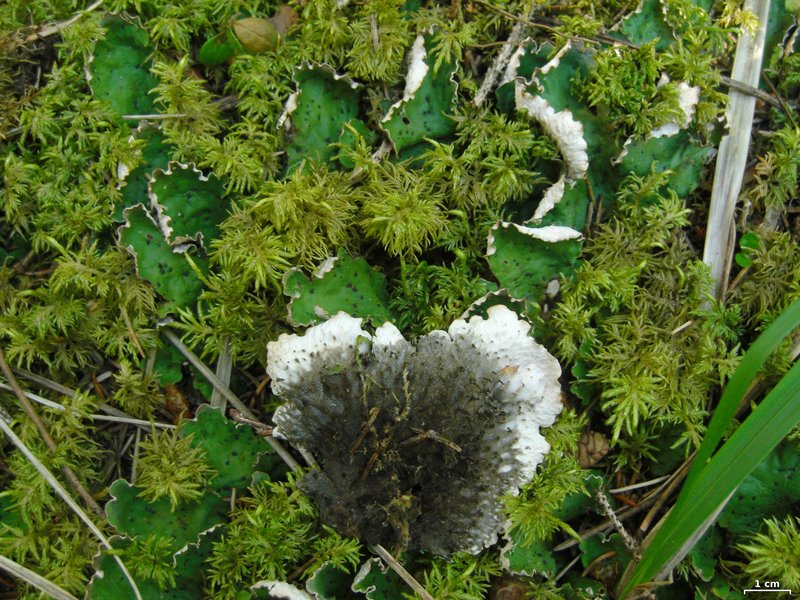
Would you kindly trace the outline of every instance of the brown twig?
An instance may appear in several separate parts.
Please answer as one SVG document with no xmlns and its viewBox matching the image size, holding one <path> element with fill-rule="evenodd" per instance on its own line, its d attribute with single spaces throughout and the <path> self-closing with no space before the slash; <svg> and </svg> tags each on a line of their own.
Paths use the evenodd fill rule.
<svg viewBox="0 0 800 600">
<path fill-rule="evenodd" d="M 767 77 L 762 71 L 761 76 L 762 80 L 766 83 L 780 107 L 787 116 L 793 126 L 797 129 L 797 124 L 792 113 L 792 112 L 769 77 Z"/>
<path fill-rule="evenodd" d="M 25 38 L 24 43 L 29 43 L 37 40 L 60 32 L 76 22 L 87 14 L 93 11 L 102 5 L 104 0 L 97 0 L 97 1 L 82 11 L 81 11 L 66 21 L 41 27 L 39 30 L 31 34 Z"/>
<path fill-rule="evenodd" d="M 273 432 L 273 428 L 266 425 L 258 421 L 246 417 L 239 411 L 235 409 L 230 409 L 228 414 L 231 419 L 232 420 L 237 423 L 249 426 L 253 429 L 256 434 L 263 437 L 271 436 Z"/>
<path fill-rule="evenodd" d="M 628 519 L 646 510 L 651 506 L 658 501 L 660 494 L 678 477 L 685 466 L 681 466 L 674 473 L 664 480 L 641 500 L 636 507 L 624 507 L 615 513 L 618 520 L 623 521 Z M 600 524 L 587 530 L 580 532 L 580 540 L 571 538 L 560 544 L 555 547 L 553 551 L 560 551 L 565 550 L 577 545 L 581 542 L 600 533 L 613 529 L 614 524 L 608 519 Z"/>
<path fill-rule="evenodd" d="M 616 557 L 617 553 L 614 549 L 598 556 L 589 563 L 580 576 L 585 577 L 593 571 L 597 565 L 609 559 Z"/>
<path fill-rule="evenodd" d="M 674 477 L 665 488 L 639 526 L 639 532 L 640 538 L 643 538 L 645 533 L 649 530 L 652 521 L 675 490 L 683 481 L 687 475 L 694 458 L 693 454 L 689 459 L 684 462 L 675 473 Z"/>
<path fill-rule="evenodd" d="M 593 37 L 589 37 L 570 35 L 558 30 L 556 27 L 524 18 L 504 10 L 489 3 L 483 0 L 473 0 L 477 3 L 507 18 L 532 28 L 539 29 L 565 39 L 582 41 L 588 43 L 594 44 L 603 43 L 611 43 L 624 45 L 632 47 L 636 47 L 636 45 L 623 39 L 619 39 L 602 34 Z"/>
<path fill-rule="evenodd" d="M 26 379 L 35 383 L 42 387 L 71 398 L 75 396 L 77 392 L 58 383 L 36 374 L 22 369 L 15 369 L 16 376 Z M 129 419 L 133 419 L 133 417 L 127 413 L 109 405 L 104 402 L 100 402 L 97 407 L 103 412 L 114 417 Z"/>
<path fill-rule="evenodd" d="M 623 525 L 613 510 L 608 501 L 603 490 L 598 490 L 594 496 L 600 507 L 602 512 L 612 524 L 622 538 L 629 553 L 638 560 L 639 556 L 639 548 L 638 544 L 628 532 Z"/>
<path fill-rule="evenodd" d="M 215 374 L 225 386 L 230 386 L 233 365 L 230 347 L 230 339 L 226 335 L 223 340 L 223 347 L 218 357 Z M 226 399 L 218 389 L 214 388 L 210 400 L 210 404 L 213 408 L 220 409 L 225 412 L 227 405 Z"/>
<path fill-rule="evenodd" d="M 200 372 L 241 414 L 250 419 L 258 421 L 255 415 L 216 375 L 199 357 L 186 347 L 174 333 L 165 326 L 162 330 L 163 334 Z M 273 436 L 266 436 L 265 439 L 282 460 L 294 471 L 300 471 L 300 466 L 289 453 Z"/>
<path fill-rule="evenodd" d="M 509 62 L 514 52 L 515 47 L 520 44 L 523 40 L 527 31 L 527 25 L 517 20 L 508 38 L 503 44 L 502 50 L 498 53 L 483 79 L 482 83 L 472 102 L 475 107 L 481 107 L 495 86 L 496 82 L 499 77 L 501 72 L 506 69 Z M 527 9 L 525 14 L 530 13 Z"/>
<path fill-rule="evenodd" d="M 566 575 L 573 566 L 581 560 L 582 556 L 583 555 L 579 554 L 576 556 L 553 577 L 553 583 L 556 583 Z"/>
<path fill-rule="evenodd" d="M 788 113 L 788 109 L 782 103 L 780 100 L 755 87 L 731 78 L 727 76 L 721 76 L 721 80 L 724 85 L 731 89 L 747 95 L 752 96 L 776 108 L 782 109 Z"/>
<path fill-rule="evenodd" d="M 96 374 L 92 373 L 91 377 L 91 381 L 94 389 L 97 396 L 103 400 L 107 399 L 106 393 L 101 386 Z"/>
<path fill-rule="evenodd" d="M 12 271 L 18 274 L 23 273 L 27 267 L 36 255 L 35 251 L 31 250 L 19 261 L 12 266 Z M 22 129 L 20 127 L 20 132 Z M 10 136 L 11 131 L 9 131 Z"/>
<path fill-rule="evenodd" d="M 382 545 L 374 545 L 372 548 L 380 558 L 384 560 L 391 569 L 399 576 L 424 600 L 435 600 L 425 589 Z"/>
<path fill-rule="evenodd" d="M 5 359 L 4 351 L 0 348 L 0 369 L 14 392 L 27 416 L 34 424 L 48 448 L 55 455 L 58 449 L 57 445 L 50 435 L 44 423 L 18 383 Z M 106 518 L 104 511 L 90 495 L 69 466 L 63 465 L 61 470 L 66 480 L 95 514 L 104 519 Z"/>
<path fill-rule="evenodd" d="M 584 531 L 580 532 L 580 540 L 571 538 L 554 547 L 552 551 L 562 551 L 571 548 L 596 535 L 610 530 L 614 528 L 613 524 L 609 519 L 600 524 Z M 615 514 L 620 521 L 626 520 L 641 512 L 645 511 L 655 501 L 655 497 L 649 500 L 640 502 L 636 508 L 626 507 Z"/>
</svg>

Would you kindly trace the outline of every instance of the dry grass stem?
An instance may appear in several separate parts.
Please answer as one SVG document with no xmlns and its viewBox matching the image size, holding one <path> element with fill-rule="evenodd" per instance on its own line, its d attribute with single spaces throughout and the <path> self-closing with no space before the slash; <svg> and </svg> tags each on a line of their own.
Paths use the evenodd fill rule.
<svg viewBox="0 0 800 600">
<path fill-rule="evenodd" d="M 71 18 L 66 21 L 59 23 L 41 27 L 39 30 L 29 35 L 24 41 L 26 44 L 51 35 L 59 33 L 73 24 L 87 14 L 94 11 L 102 5 L 104 0 L 97 0 L 97 1 Z"/>
<path fill-rule="evenodd" d="M 226 387 L 230 386 L 232 367 L 232 360 L 229 343 L 229 339 L 226 337 L 223 343 L 223 347 L 217 361 L 216 371 L 216 375 L 219 379 Z M 212 392 L 210 403 L 213 408 L 218 408 L 225 412 L 226 408 L 226 399 L 219 390 L 215 387 Z"/>
<path fill-rule="evenodd" d="M 131 417 L 127 415 L 123 416 L 92 414 L 87 417 L 97 421 L 103 421 L 127 424 L 149 429 L 153 426 L 164 429 L 172 429 L 176 427 L 175 425 L 164 423 L 147 421 Z M 54 410 L 63 411 L 68 410 L 63 405 L 27 391 L 23 389 L 23 392 L 28 399 Z M 0 383 L 0 389 L 4 389 L 8 391 L 15 391 L 9 384 Z"/>
<path fill-rule="evenodd" d="M 48 579 L 4 556 L 0 555 L 0 567 L 12 575 L 22 580 L 26 583 L 38 589 L 47 594 L 56 600 L 78 600 L 77 598 Z"/>
<path fill-rule="evenodd" d="M 494 88 L 497 81 L 501 74 L 506 68 L 516 48 L 524 39 L 528 27 L 523 21 L 517 21 L 514 26 L 511 33 L 485 75 L 480 87 L 472 102 L 476 108 L 482 106 Z M 528 15 L 524 14 L 519 17 L 524 20 Z"/>
<path fill-rule="evenodd" d="M 8 382 L 26 414 L 36 427 L 49 450 L 55 455 L 58 451 L 58 447 L 50 435 L 44 423 L 18 383 L 5 359 L 4 352 L 0 348 L 0 369 Z M 61 467 L 62 473 L 69 484 L 80 496 L 91 510 L 101 518 L 106 518 L 103 510 L 91 496 L 69 466 L 65 465 Z"/>
<path fill-rule="evenodd" d="M 27 459 L 42 476 L 50 486 L 64 501 L 69 507 L 88 527 L 106 549 L 111 549 L 110 542 L 75 500 L 71 497 L 69 493 L 14 432 L 4 420 L 0 418 L 0 428 L 12 443 Z M 137 600 L 143 599 L 134 581 L 127 568 L 118 556 L 113 556 L 115 560 L 129 582 Z"/>
<path fill-rule="evenodd" d="M 435 600 L 416 579 L 381 545 L 376 545 L 372 548 L 378 555 L 396 574 L 402 578 L 405 583 L 409 585 L 423 600 Z"/>
<path fill-rule="evenodd" d="M 161 329 L 167 339 L 198 369 L 198 370 L 240 413 L 251 420 L 258 421 L 256 416 L 211 370 L 208 366 L 204 363 L 190 350 L 181 341 L 174 333 L 166 328 Z M 294 471 L 300 471 L 300 466 L 287 450 L 273 437 L 267 435 L 265 439 L 286 464 Z"/>
<path fill-rule="evenodd" d="M 727 121 L 729 132 L 720 143 L 713 184 L 703 259 L 710 266 L 715 285 L 715 296 L 720 299 L 724 293 L 735 239 L 733 218 L 742 183 L 750 141 L 756 97 L 732 88 L 729 94 Z M 740 34 L 731 79 L 753 88 L 757 87 L 761 70 L 770 0 L 746 0 L 744 9 L 755 14 L 759 24 L 752 35 L 745 27 Z"/>
</svg>

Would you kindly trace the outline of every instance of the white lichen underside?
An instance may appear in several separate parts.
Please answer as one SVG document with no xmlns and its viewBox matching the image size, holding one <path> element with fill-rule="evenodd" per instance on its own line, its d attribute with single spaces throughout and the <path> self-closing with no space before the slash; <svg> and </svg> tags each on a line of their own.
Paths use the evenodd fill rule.
<svg viewBox="0 0 800 600">
<path fill-rule="evenodd" d="M 287 600 L 313 600 L 313 597 L 304 591 L 287 582 L 275 581 L 260 581 L 249 588 L 253 591 L 263 589 L 267 590 L 271 598 Z"/>
<path fill-rule="evenodd" d="M 559 362 L 529 336 L 530 324 L 519 319 L 515 313 L 504 306 L 498 305 L 487 309 L 488 320 L 476 315 L 467 322 L 459 319 L 453 322 L 447 332 L 456 344 L 471 345 L 486 357 L 486 368 L 494 373 L 503 387 L 502 398 L 507 407 L 508 419 L 486 434 L 485 443 L 490 447 L 493 441 L 508 436 L 517 438 L 513 447 L 516 452 L 515 463 L 503 461 L 498 469 L 501 474 L 522 465 L 515 477 L 510 480 L 508 493 L 531 480 L 537 466 L 549 450 L 549 446 L 539 431 L 539 427 L 551 425 L 561 410 L 561 391 L 558 382 L 561 372 Z"/>
<path fill-rule="evenodd" d="M 545 192 L 529 222 L 534 223 L 539 221 L 560 202 L 565 191 L 566 182 L 566 178 L 562 175 L 557 182 L 550 186 Z"/>
<path fill-rule="evenodd" d="M 540 123 L 547 134 L 552 137 L 558 147 L 564 161 L 568 179 L 579 179 L 584 177 L 588 169 L 589 161 L 587 150 L 588 146 L 584 136 L 584 131 L 582 123 L 574 118 L 570 110 L 566 109 L 557 112 L 542 96 L 534 96 L 525 91 L 524 82 L 517 80 L 515 87 L 515 102 L 518 110 L 523 110 Z"/>
<path fill-rule="evenodd" d="M 277 341 L 269 342 L 267 346 L 268 356 L 267 372 L 271 379 L 273 392 L 280 397 L 311 372 L 342 365 L 351 364 L 355 357 L 355 350 L 360 338 L 367 341 L 372 337 L 361 329 L 361 319 L 355 318 L 343 313 L 339 313 L 320 325 L 309 328 L 303 336 L 281 334 Z"/>
<path fill-rule="evenodd" d="M 490 230 L 487 242 L 487 249 L 486 256 L 492 256 L 496 251 L 494 233 L 502 226 L 505 230 L 512 226 L 519 232 L 523 234 L 547 243 L 555 243 L 563 241 L 582 239 L 582 233 L 570 227 L 552 225 L 541 227 L 528 227 L 514 223 L 501 221 L 495 224 Z"/>
<path fill-rule="evenodd" d="M 429 67 L 426 62 L 427 54 L 425 47 L 425 37 L 420 33 L 415 39 L 409 54 L 409 65 L 407 73 L 404 91 L 402 99 L 392 105 L 383 118 L 381 122 L 388 122 L 392 118 L 394 111 L 398 109 L 414 97 L 421 86 L 429 70 Z"/>
<path fill-rule="evenodd" d="M 384 324 L 371 334 L 361 328 L 361 320 L 340 312 L 326 322 L 310 328 L 302 336 L 282 334 L 278 340 L 268 344 L 268 371 L 274 393 L 279 396 L 291 397 L 292 388 L 308 378 L 332 368 L 357 368 L 356 357 L 371 352 L 376 359 L 380 356 L 384 371 L 378 377 L 389 381 L 404 369 L 410 354 L 422 352 L 427 340 L 439 339 L 444 345 L 438 346 L 456 361 L 463 357 L 479 357 L 466 359 L 477 376 L 497 381 L 493 402 L 500 402 L 502 419 L 487 428 L 480 443 L 481 457 L 493 471 L 480 476 L 483 488 L 475 489 L 467 483 L 452 493 L 477 500 L 469 530 L 464 532 L 469 545 L 460 549 L 475 553 L 494 543 L 503 527 L 501 495 L 515 493 L 533 477 L 536 468 L 550 448 L 538 429 L 551 425 L 562 408 L 559 378 L 561 370 L 558 361 L 529 336 L 530 325 L 505 306 L 499 305 L 487 309 L 487 318 L 474 316 L 467 321 L 460 319 L 453 322 L 448 331 L 435 331 L 424 336 L 416 347 L 404 339 L 400 331 L 390 323 Z M 281 423 L 287 428 L 292 419 L 303 418 L 294 405 L 287 403 L 278 408 L 273 419 L 276 424 L 275 435 L 286 437 Z M 528 231 L 546 239 L 562 239 L 578 233 L 568 228 L 546 227 Z"/>
</svg>

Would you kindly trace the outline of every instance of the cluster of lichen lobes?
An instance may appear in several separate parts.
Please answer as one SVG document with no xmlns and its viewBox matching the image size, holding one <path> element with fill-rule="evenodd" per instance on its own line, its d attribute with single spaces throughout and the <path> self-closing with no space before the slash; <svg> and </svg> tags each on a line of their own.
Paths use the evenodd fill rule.
<svg viewBox="0 0 800 600">
<path fill-rule="evenodd" d="M 421 338 L 414 348 L 389 323 L 378 329 L 373 337 L 357 328 L 359 321 L 342 313 L 302 337 L 284 336 L 270 344 L 268 372 L 272 375 L 274 392 L 288 401 L 276 411 L 277 434 L 312 453 L 320 465 L 303 479 L 302 485 L 319 505 L 322 519 L 343 534 L 374 543 L 425 550 L 444 555 L 460 550 L 475 552 L 494 542 L 503 522 L 499 497 L 527 481 L 548 447 L 537 434 L 538 425 L 549 425 L 560 409 L 557 362 L 523 333 L 528 329 L 504 306 L 490 308 L 488 319 L 455 322 L 448 333 L 436 331 Z M 508 327 L 504 335 L 513 342 L 501 341 L 489 329 Z M 537 389 L 529 388 L 538 377 Z"/>
<path fill-rule="evenodd" d="M 234 488 L 245 488 L 250 485 L 263 455 L 270 454 L 270 447 L 248 428 L 236 425 L 217 410 L 201 406 L 195 419 L 183 423 L 178 431 L 154 432 L 142 445 L 142 455 L 139 462 L 139 476 L 135 485 L 119 479 L 109 487 L 113 499 L 106 506 L 109 521 L 125 539 L 114 537 L 114 546 L 131 570 L 138 583 L 151 594 L 166 590 L 176 593 L 182 589 L 198 595 L 202 588 L 203 563 L 212 553 L 210 531 L 217 530 L 214 540 L 219 539 L 220 527 L 227 522 L 228 504 L 223 497 Z M 100 600 L 132 595 L 128 584 L 117 564 L 105 553 L 98 558 L 98 569 L 90 589 L 90 597 Z"/>
<path fill-rule="evenodd" d="M 118 115 L 147 115 L 155 112 L 154 98 L 149 92 L 156 86 L 156 81 L 149 71 L 149 56 L 152 51 L 147 34 L 143 29 L 117 16 L 109 16 L 103 20 L 103 25 L 106 29 L 105 37 L 97 42 L 89 69 L 91 86 L 96 97 L 108 101 Z"/>
</svg>

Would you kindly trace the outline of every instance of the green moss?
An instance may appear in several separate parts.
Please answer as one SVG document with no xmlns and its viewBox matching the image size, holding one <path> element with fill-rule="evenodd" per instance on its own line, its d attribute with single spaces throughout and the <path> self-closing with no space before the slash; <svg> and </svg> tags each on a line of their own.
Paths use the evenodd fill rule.
<svg viewBox="0 0 800 600">
<path fill-rule="evenodd" d="M 574 453 L 582 429 L 607 433 L 613 448 L 597 469 L 608 485 L 613 472 L 625 483 L 648 477 L 695 446 L 703 431 L 705 417 L 740 350 L 800 293 L 796 217 L 798 135 L 793 108 L 761 110 L 752 153 L 757 160 L 736 229 L 759 237 L 722 302 L 710 302 L 707 270 L 699 261 L 710 173 L 701 163 L 717 134 L 711 129 L 726 100 L 719 73 L 728 72 L 737 27 L 753 23 L 735 2 L 648 0 L 637 13 L 637 2 L 428 2 L 395 0 L 288 2 L 298 17 L 274 51 L 208 66 L 197 61 L 200 45 L 242 17 L 270 18 L 277 3 L 203 0 L 110 0 L 57 33 L 35 39 L 38 25 L 70 19 L 91 3 L 57 0 L 0 2 L 0 346 L 25 388 L 69 406 L 67 413 L 40 409 L 60 450 L 51 457 L 10 394 L 0 391 L 0 407 L 15 419 L 14 428 L 53 471 L 67 463 L 100 500 L 116 474 L 129 475 L 136 446 L 122 424 L 98 424 L 88 419 L 104 402 L 137 418 L 159 421 L 203 402 L 175 362 L 162 386 L 149 361 L 160 344 L 156 331 L 165 291 L 137 275 L 133 259 L 114 243 L 122 206 L 145 203 L 147 178 L 169 159 L 192 163 L 219 180 L 232 207 L 202 228 L 209 234 L 190 256 L 209 265 L 171 325 L 203 360 L 231 359 L 233 391 L 267 424 L 274 404 L 264 370 L 266 343 L 294 329 L 281 283 L 286 272 L 297 268 L 296 281 L 342 249 L 386 284 L 388 310 L 406 337 L 446 328 L 477 300 L 501 286 L 486 260 L 488 231 L 499 221 L 525 222 L 564 170 L 557 144 L 525 115 L 509 113 L 509 85 L 476 109 L 472 99 L 516 21 L 505 14 L 522 15 L 549 27 L 531 27 L 526 67 L 545 64 L 573 36 L 573 48 L 550 74 L 535 73 L 554 109 L 568 109 L 585 129 L 590 176 L 567 191 L 568 202 L 548 216 L 558 224 L 562 209 L 587 238 L 581 267 L 541 302 L 522 306 L 502 290 L 488 301 L 512 304 L 529 317 L 564 366 L 565 402 L 572 407 L 547 434 L 553 448 L 532 483 L 508 501 L 509 517 L 524 539 L 539 543 L 576 525 L 561 510 L 568 498 L 583 494 L 587 475 Z M 360 559 L 358 543 L 320 528 L 309 501 L 268 460 L 259 463 L 272 479 L 223 499 L 214 494 L 205 460 L 175 437 L 145 441 L 139 470 L 150 495 L 137 498 L 139 509 L 201 502 L 213 507 L 218 537 L 206 537 L 180 558 L 167 552 L 160 531 L 117 546 L 147 590 L 180 588 L 227 598 L 262 577 L 305 579 L 323 562 L 351 573 Z M 75 593 L 84 594 L 97 545 L 18 452 L 3 450 L 1 551 Z M 94 97 L 84 74 L 91 54 L 100 48 L 116 67 L 127 55 L 104 23 L 105 13 L 126 13 L 152 48 L 137 57 L 138 79 L 147 89 L 124 95 L 155 113 L 163 136 L 156 163 L 145 135 L 130 140 L 131 122 Z M 316 127 L 313 114 L 304 124 L 325 163 L 286 174 L 288 163 L 309 159 L 310 151 L 279 126 L 298 66 L 321 63 L 360 82 L 359 94 L 341 97 L 351 129 Z M 454 558 L 453 562 L 410 556 L 405 563 L 436 597 L 477 598 L 499 593 L 498 554 Z M 418 34 L 425 34 L 429 71 L 417 108 L 394 114 L 393 131 L 403 133 L 403 160 L 386 151 L 382 121 L 391 105 L 403 98 L 409 50 Z M 676 99 L 680 81 L 701 90 L 693 121 L 679 138 L 644 143 L 654 126 L 684 118 Z M 768 74 L 785 100 L 795 97 L 800 82 L 798 55 L 771 46 Z M 752 544 L 755 558 L 788 541 L 792 523 L 782 523 Z M 22 368 L 34 373 L 81 392 L 71 400 L 23 379 Z M 776 377 L 791 365 L 788 345 L 768 366 L 764 378 Z M 775 24 L 787 22 L 785 3 L 774 2 L 770 40 L 782 37 Z M 638 138 L 627 161 L 611 166 L 627 136 Z M 548 279 L 533 263 L 524 283 Z M 382 578 L 396 596 L 407 590 L 393 577 Z M 98 562 L 123 583 L 108 553 Z M 561 588 L 565 598 L 587 584 L 578 580 Z M 136 173 L 123 188 L 119 164 Z M 542 598 L 556 588 L 533 582 Z M 165 248 L 182 268 L 191 268 L 183 257 Z M 195 209 L 190 192 L 178 212 Z M 625 37 L 629 43 L 610 45 L 608 35 Z M 650 163 L 677 173 L 649 173 Z M 618 180 L 632 167 L 638 176 Z"/>
<path fill-rule="evenodd" d="M 618 213 L 601 226 L 584 249 L 584 263 L 562 289 L 562 299 L 551 318 L 556 354 L 570 363 L 579 362 L 586 371 L 580 380 L 593 386 L 591 397 L 599 397 L 615 442 L 648 428 L 653 431 L 677 425 L 682 433 L 677 444 L 686 444 L 687 453 L 701 438 L 708 394 L 730 373 L 736 353 L 732 346 L 738 337 L 734 329 L 736 312 L 719 316 L 703 308 L 711 287 L 706 267 L 696 259 L 683 231 L 688 224 L 688 212 L 675 194 L 661 188 L 668 174 L 627 178 L 617 195 Z"/>
<path fill-rule="evenodd" d="M 204 494 L 204 481 L 215 476 L 216 472 L 204 458 L 204 451 L 192 445 L 191 436 L 178 437 L 177 430 L 167 430 L 161 432 L 155 431 L 140 446 L 142 453 L 139 460 L 139 471 L 136 484 L 141 488 L 140 495 L 152 502 L 164 497 L 168 499 L 173 510 L 181 503 L 200 499 Z"/>
<path fill-rule="evenodd" d="M 240 589 L 262 580 L 284 580 L 290 572 L 291 565 L 302 565 L 300 572 L 309 576 L 324 563 L 330 562 L 339 568 L 350 570 L 358 564 L 360 548 L 357 542 L 339 536 L 331 530 L 317 531 L 314 525 L 316 512 L 309 499 L 296 490 L 294 480 L 290 479 L 288 483 L 261 483 L 251 488 L 252 496 L 243 499 L 239 508 L 233 512 L 231 522 L 220 541 L 214 544 L 213 552 L 207 561 L 210 573 L 208 584 L 210 593 L 217 598 L 233 598 Z"/>
<path fill-rule="evenodd" d="M 744 571 L 751 579 L 774 579 L 780 582 L 782 587 L 792 589 L 800 586 L 800 535 L 797 519 L 790 516 L 782 521 L 775 519 L 768 519 L 764 521 L 766 531 L 756 534 L 749 543 L 740 545 L 739 550 L 745 554 Z"/>
<path fill-rule="evenodd" d="M 522 488 L 519 495 L 506 497 L 506 505 L 510 520 L 511 527 L 515 532 L 515 541 L 527 545 L 551 539 L 554 533 L 559 530 L 574 533 L 569 525 L 563 521 L 559 512 L 569 495 L 587 494 L 585 479 L 587 472 L 578 465 L 574 452 L 582 429 L 587 420 L 570 411 L 562 415 L 556 425 L 545 432 L 546 438 L 552 447 L 550 453 L 546 456 L 542 466 L 531 482 Z"/>
<path fill-rule="evenodd" d="M 436 598 L 451 598 L 455 600 L 478 600 L 485 598 L 491 578 L 500 574 L 501 570 L 496 557 L 491 554 L 485 554 L 477 557 L 464 553 L 459 553 L 452 556 L 448 561 L 437 559 L 431 561 L 424 573 L 423 583 L 426 590 Z M 406 594 L 406 599 L 419 598 L 418 595 Z"/>
<path fill-rule="evenodd" d="M 654 43 L 648 43 L 639 48 L 621 47 L 609 48 L 596 54 L 596 66 L 589 74 L 587 79 L 577 81 L 577 89 L 587 102 L 598 111 L 599 115 L 609 120 L 611 126 L 621 139 L 630 135 L 641 138 L 658 126 L 671 122 L 680 123 L 685 118 L 678 102 L 678 90 L 675 83 L 658 84 L 665 66 L 664 58 L 658 54 Z"/>
</svg>

